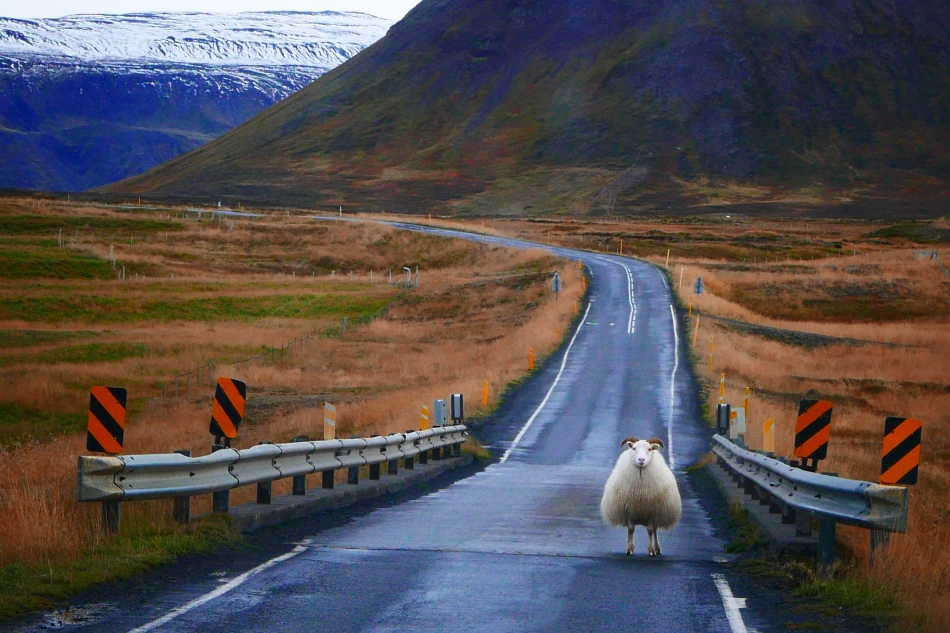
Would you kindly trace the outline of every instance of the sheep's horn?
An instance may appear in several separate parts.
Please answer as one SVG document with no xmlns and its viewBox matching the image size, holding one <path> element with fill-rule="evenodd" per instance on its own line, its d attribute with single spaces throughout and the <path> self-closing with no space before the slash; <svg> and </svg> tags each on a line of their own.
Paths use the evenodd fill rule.
<svg viewBox="0 0 950 633">
<path fill-rule="evenodd" d="M 639 441 L 638 438 L 634 437 L 629 437 L 625 439 L 621 442 L 620 446 L 624 446 L 629 442 L 635 443 Z"/>
<path fill-rule="evenodd" d="M 651 444 L 658 444 L 661 448 L 665 447 L 664 443 L 658 438 L 653 437 L 646 441 Z"/>
</svg>

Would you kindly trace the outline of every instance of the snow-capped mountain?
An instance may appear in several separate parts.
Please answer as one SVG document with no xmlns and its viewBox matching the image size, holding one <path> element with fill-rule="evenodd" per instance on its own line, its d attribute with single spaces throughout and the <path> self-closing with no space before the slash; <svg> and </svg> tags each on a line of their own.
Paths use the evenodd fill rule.
<svg viewBox="0 0 950 633">
<path fill-rule="evenodd" d="M 183 13 L 149 13 L 118 15 L 77 15 L 54 19 L 25 20 L 0 17 L 0 55 L 22 58 L 60 57 L 87 63 L 164 63 L 254 66 L 304 66 L 328 70 L 345 61 L 384 35 L 392 21 L 361 13 L 347 12 L 249 12 L 237 14 Z"/>
<path fill-rule="evenodd" d="M 354 12 L 259 12 L 235 14 L 181 13 L 148 13 L 121 15 L 77 15 L 54 19 L 23 20 L 0 17 L 0 187 L 79 191 L 133 175 L 201 145 L 302 88 L 384 36 L 392 21 Z"/>
</svg>

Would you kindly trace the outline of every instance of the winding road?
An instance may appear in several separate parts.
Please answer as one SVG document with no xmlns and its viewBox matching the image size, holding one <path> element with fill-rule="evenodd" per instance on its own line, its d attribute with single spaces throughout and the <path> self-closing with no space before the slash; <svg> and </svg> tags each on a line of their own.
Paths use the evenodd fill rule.
<svg viewBox="0 0 950 633">
<path fill-rule="evenodd" d="M 698 403 L 665 276 L 652 266 L 624 258 L 551 248 L 555 254 L 584 262 L 591 276 L 590 302 L 568 345 L 502 407 L 495 424 L 478 432 L 500 459 L 475 473 L 395 504 L 383 503 L 334 525 L 309 527 L 305 522 L 292 533 L 273 532 L 273 549 L 267 560 L 237 560 L 219 577 L 181 575 L 174 582 L 139 588 L 137 604 L 110 611 L 91 625 L 66 629 L 111 632 L 249 632 L 506 631 L 517 632 L 642 631 L 731 633 L 783 630 L 751 593 L 764 593 L 735 571 L 698 492 L 684 470 L 709 449 L 709 435 L 698 418 Z M 630 436 L 663 438 L 684 499 L 683 521 L 672 533 L 660 532 L 663 556 L 648 558 L 645 530 L 638 529 L 635 556 L 624 556 L 626 530 L 604 526 L 598 513 L 602 487 L 619 453 L 621 439 Z M 472 239 L 453 231 L 397 224 L 403 228 Z M 539 247 L 512 239 L 477 238 L 505 245 Z"/>
</svg>

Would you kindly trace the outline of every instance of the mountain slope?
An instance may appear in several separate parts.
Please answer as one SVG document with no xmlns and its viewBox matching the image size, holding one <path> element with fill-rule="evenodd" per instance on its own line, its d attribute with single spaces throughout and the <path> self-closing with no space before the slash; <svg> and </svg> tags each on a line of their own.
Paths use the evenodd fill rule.
<svg viewBox="0 0 950 633">
<path fill-rule="evenodd" d="M 203 144 L 305 86 L 381 37 L 391 22 L 359 13 L 275 13 L 224 14 L 174 14 L 86 15 L 47 20 L 14 20 L 0 17 L 0 187 L 82 190 L 136 174 Z"/>
<path fill-rule="evenodd" d="M 480 209 L 513 196 L 541 206 L 595 212 L 709 202 L 736 184 L 754 185 L 760 197 L 805 190 L 830 200 L 836 191 L 885 197 L 899 194 L 895 179 L 942 191 L 950 172 L 947 150 L 950 123 L 950 6 L 918 0 L 777 0 L 769 3 L 758 0 L 425 0 L 375 45 L 312 85 L 207 146 L 108 190 L 168 196 L 197 196 L 223 192 L 239 198 L 286 203 L 352 202 L 365 208 L 414 209 L 435 199 L 466 209 Z"/>
</svg>

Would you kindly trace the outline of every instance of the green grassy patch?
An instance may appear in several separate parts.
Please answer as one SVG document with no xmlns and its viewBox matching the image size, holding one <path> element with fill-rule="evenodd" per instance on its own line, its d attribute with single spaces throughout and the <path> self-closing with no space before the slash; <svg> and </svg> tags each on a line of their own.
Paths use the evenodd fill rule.
<svg viewBox="0 0 950 633">
<path fill-rule="evenodd" d="M 53 248 L 32 248 L 0 247 L 0 278 L 13 279 L 34 279 L 41 278 L 64 279 L 111 279 L 116 276 L 109 262 L 92 255 L 67 249 Z"/>
<path fill-rule="evenodd" d="M 40 440 L 69 433 L 82 432 L 85 428 L 86 420 L 83 414 L 69 413 L 53 413 L 4 402 L 0 402 L 0 446 L 7 448 L 20 444 L 26 443 L 34 439 Z"/>
<path fill-rule="evenodd" d="M 747 511 L 738 504 L 730 504 L 729 515 L 727 522 L 733 536 L 731 541 L 726 546 L 726 551 L 730 553 L 737 553 L 746 552 L 767 545 L 768 541 L 758 526 L 749 516 Z"/>
<path fill-rule="evenodd" d="M 0 356 L 0 366 L 18 363 L 40 363 L 44 364 L 69 363 L 115 362 L 130 358 L 136 358 L 145 357 L 148 353 L 147 345 L 122 342 L 120 343 L 95 343 L 69 346 L 28 355 L 14 356 Z"/>
<path fill-rule="evenodd" d="M 932 225 L 918 222 L 910 222 L 886 227 L 867 233 L 862 237 L 871 238 L 893 238 L 904 239 L 921 244 L 941 244 L 950 243 L 950 229 L 939 228 Z"/>
<path fill-rule="evenodd" d="M 86 553 L 76 561 L 35 566 L 13 563 L 0 567 L 0 620 L 11 620 L 42 609 L 53 608 L 69 597 L 99 584 L 129 579 L 157 566 L 171 561 L 178 556 L 193 553 L 210 553 L 223 546 L 238 543 L 241 537 L 227 516 L 215 515 L 199 518 L 187 527 L 151 526 L 128 511 L 126 506 L 120 535 L 108 540 L 104 545 Z"/>
<path fill-rule="evenodd" d="M 105 216 L 39 215 L 0 215 L 0 235 L 34 235 L 38 234 L 57 235 L 61 229 L 65 240 L 71 237 L 70 233 L 92 231 L 98 232 L 105 236 L 122 236 L 127 237 L 131 234 L 140 234 L 183 230 L 183 226 L 180 222 L 148 219 L 124 218 L 117 218 Z"/>
<path fill-rule="evenodd" d="M 81 338 L 96 336 L 95 332 L 81 331 L 58 331 L 36 330 L 16 330 L 0 329 L 0 349 L 9 348 L 25 347 L 38 344 L 55 343 Z"/>
<path fill-rule="evenodd" d="M 20 319 L 32 322 L 64 322 L 111 323 L 149 321 L 255 321 L 267 318 L 359 318 L 374 315 L 388 305 L 390 298 L 386 296 L 354 296 L 334 294 L 276 295 L 257 297 L 231 297 L 223 296 L 150 301 L 133 299 L 121 296 L 79 295 L 66 296 L 59 294 L 53 296 L 23 297 L 11 297 L 0 299 L 0 319 Z"/>
<path fill-rule="evenodd" d="M 899 614 L 899 608 L 893 595 L 886 585 L 871 582 L 861 576 L 861 572 L 853 562 L 838 563 L 829 575 L 816 572 L 813 560 L 795 557 L 785 557 L 779 558 L 763 557 L 742 561 L 743 570 L 754 574 L 779 579 L 793 590 L 800 597 L 816 599 L 819 603 L 829 608 L 831 613 L 838 614 L 841 609 L 846 609 L 851 615 L 879 619 L 896 618 Z"/>
</svg>

